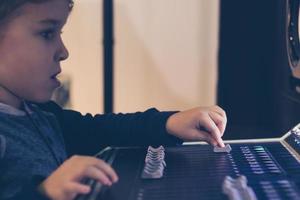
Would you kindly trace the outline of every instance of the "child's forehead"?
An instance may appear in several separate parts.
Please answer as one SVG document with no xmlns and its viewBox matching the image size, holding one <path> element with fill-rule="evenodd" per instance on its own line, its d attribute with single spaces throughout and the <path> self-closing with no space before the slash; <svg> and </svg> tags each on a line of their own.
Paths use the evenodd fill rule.
<svg viewBox="0 0 300 200">
<path fill-rule="evenodd" d="M 43 22 L 51 20 L 59 21 L 63 23 L 67 20 L 70 10 L 68 1 L 62 0 L 50 0 L 52 1 L 47 1 L 43 3 L 38 4 L 28 3 L 22 6 L 19 11 L 20 12 L 19 17 L 32 20 L 35 22 Z"/>
</svg>

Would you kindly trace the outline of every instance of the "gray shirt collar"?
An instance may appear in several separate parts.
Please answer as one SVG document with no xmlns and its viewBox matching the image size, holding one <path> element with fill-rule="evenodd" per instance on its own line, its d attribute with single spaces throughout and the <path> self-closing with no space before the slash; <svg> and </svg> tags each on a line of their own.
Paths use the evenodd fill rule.
<svg viewBox="0 0 300 200">
<path fill-rule="evenodd" d="M 7 104 L 1 103 L 0 101 L 0 112 L 16 116 L 25 116 L 26 114 L 26 112 L 24 110 L 18 109 L 14 107 Z M 24 109 L 26 109 L 29 113 L 33 113 L 32 112 L 28 106 L 27 103 L 24 103 Z"/>
</svg>

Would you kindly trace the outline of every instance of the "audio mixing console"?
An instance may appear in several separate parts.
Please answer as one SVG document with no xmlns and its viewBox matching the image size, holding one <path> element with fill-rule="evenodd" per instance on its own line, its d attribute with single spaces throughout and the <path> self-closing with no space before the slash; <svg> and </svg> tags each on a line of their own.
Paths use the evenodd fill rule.
<svg viewBox="0 0 300 200">
<path fill-rule="evenodd" d="M 109 188 L 104 186 L 92 180 L 87 180 L 86 183 L 91 185 L 93 189 L 89 195 L 81 196 L 77 197 L 78 200 L 90 200 L 94 199 L 101 200 L 189 200 L 212 199 L 227 199 L 246 200 L 267 199 L 278 200 L 300 199 L 300 166 L 299 162 L 300 154 L 300 125 L 298 125 L 281 138 L 269 139 L 246 140 L 224 141 L 231 148 L 222 152 L 214 151 L 213 147 L 203 143 L 188 143 L 184 145 L 176 147 L 136 148 L 108 148 L 96 155 L 111 164 L 118 174 L 120 179 L 118 183 Z"/>
</svg>

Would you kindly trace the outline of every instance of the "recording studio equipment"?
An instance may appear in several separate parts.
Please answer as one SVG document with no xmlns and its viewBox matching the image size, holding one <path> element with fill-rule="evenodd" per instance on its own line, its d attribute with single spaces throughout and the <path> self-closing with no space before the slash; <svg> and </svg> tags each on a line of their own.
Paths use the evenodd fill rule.
<svg viewBox="0 0 300 200">
<path fill-rule="evenodd" d="M 288 59 L 292 74 L 291 79 L 291 85 L 299 94 L 300 90 L 300 53 L 299 32 L 299 7 L 300 1 L 298 0 L 289 0 L 285 1 L 287 2 L 286 32 Z"/>
<path fill-rule="evenodd" d="M 215 152 L 213 147 L 204 143 L 185 143 L 184 145 L 175 147 L 150 147 L 148 148 L 132 147 L 109 148 L 96 156 L 105 160 L 113 166 L 119 176 L 119 182 L 111 187 L 99 186 L 100 184 L 94 181 L 89 182 L 93 189 L 91 194 L 79 197 L 76 199 L 87 200 L 184 200 L 215 199 L 245 200 L 266 199 L 279 200 L 300 199 L 300 124 L 281 137 L 272 139 L 240 140 L 225 141 L 226 144 L 230 145 L 231 151 Z M 143 177 L 146 168 L 151 171 L 160 176 L 147 177 Z"/>
</svg>

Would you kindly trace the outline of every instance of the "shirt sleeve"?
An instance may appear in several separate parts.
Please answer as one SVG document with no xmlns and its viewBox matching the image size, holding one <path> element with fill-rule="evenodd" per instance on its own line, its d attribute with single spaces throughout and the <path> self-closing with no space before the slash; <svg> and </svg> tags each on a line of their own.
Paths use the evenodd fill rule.
<svg viewBox="0 0 300 200">
<path fill-rule="evenodd" d="M 40 105 L 42 109 L 55 114 L 62 129 L 67 150 L 69 155 L 76 154 L 92 155 L 98 152 L 102 148 L 108 146 L 137 146 L 160 145 L 171 146 L 183 143 L 180 139 L 174 137 L 167 133 L 166 128 L 166 122 L 169 117 L 176 112 L 160 112 L 156 109 L 152 108 L 143 112 L 130 113 L 126 114 L 121 113 L 117 114 L 100 114 L 93 116 L 90 114 L 82 115 L 81 113 L 71 110 L 64 110 L 52 101 L 46 104 Z"/>
</svg>

